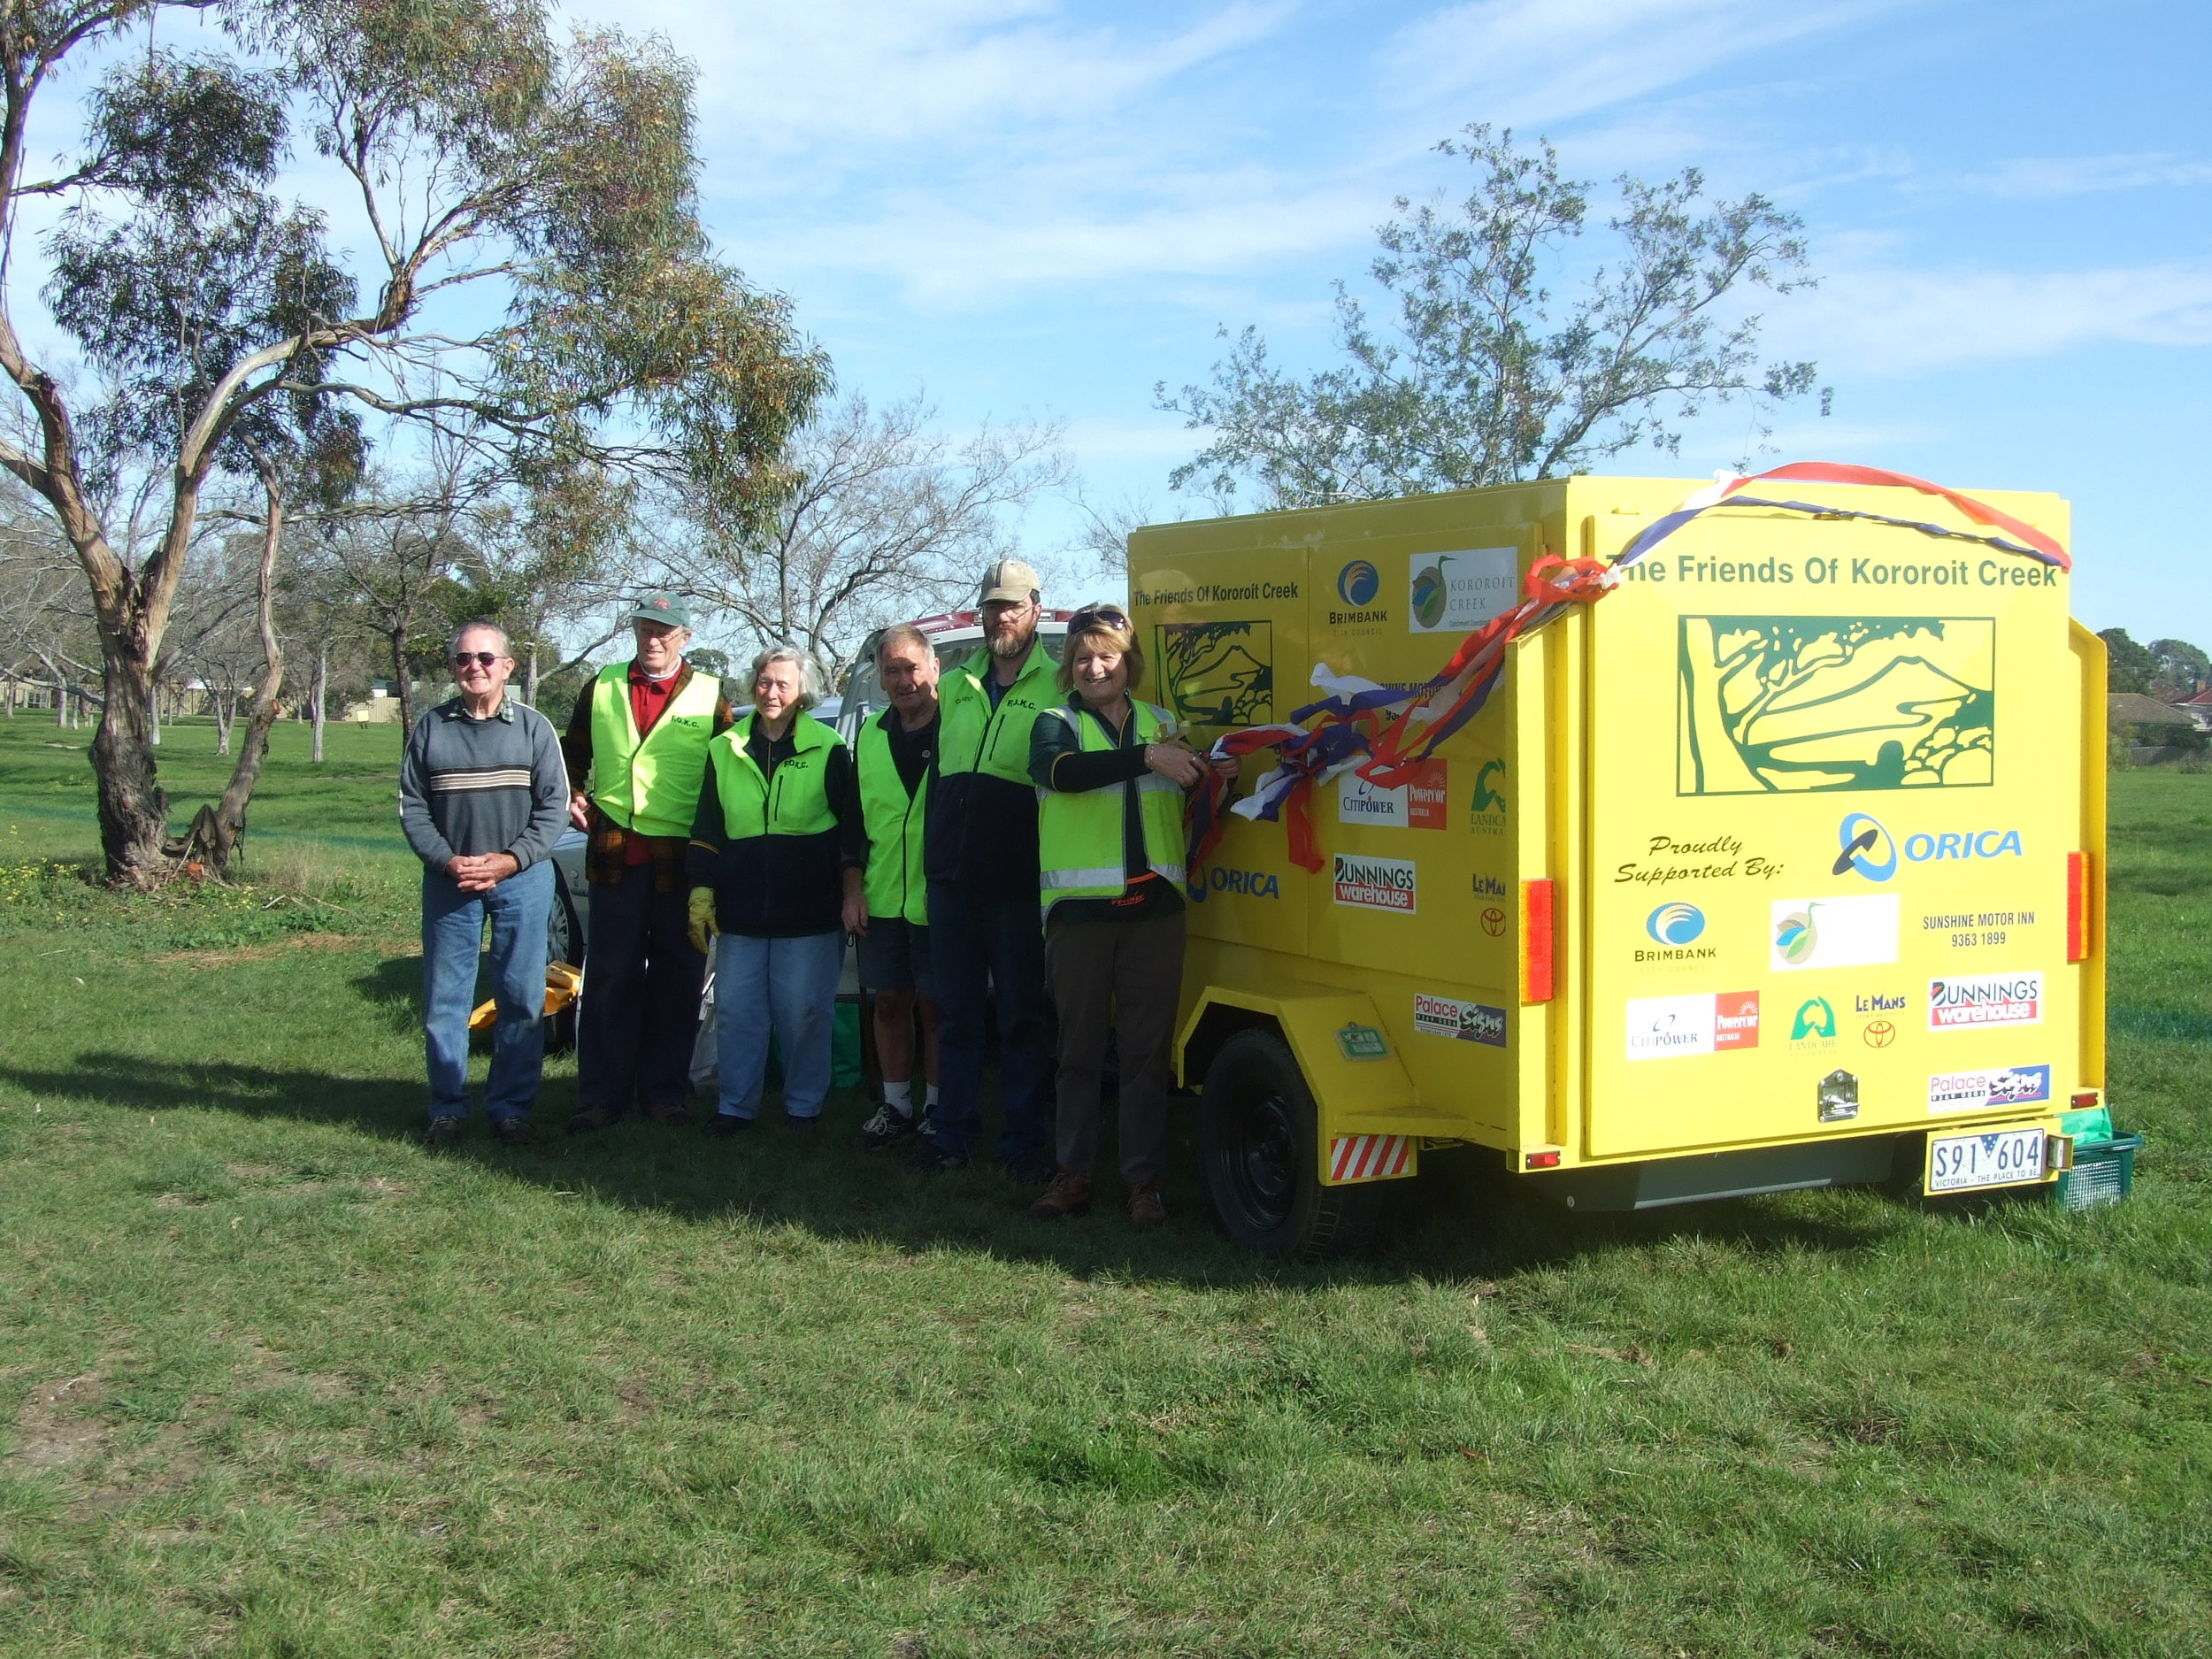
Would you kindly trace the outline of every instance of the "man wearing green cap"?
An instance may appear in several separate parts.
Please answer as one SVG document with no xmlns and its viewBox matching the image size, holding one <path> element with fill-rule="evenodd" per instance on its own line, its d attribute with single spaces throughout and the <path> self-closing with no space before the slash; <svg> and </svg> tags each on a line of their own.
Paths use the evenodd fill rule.
<svg viewBox="0 0 2212 1659">
<path fill-rule="evenodd" d="M 718 678 L 695 672 L 682 656 L 690 638 L 690 607 L 676 594 L 644 594 L 631 610 L 636 655 L 602 671 L 575 707 L 562 746 L 573 787 L 570 818 L 590 834 L 586 865 L 590 891 L 584 993 L 580 1006 L 578 1041 L 579 1110 L 567 1124 L 572 1133 L 607 1127 L 635 1100 L 646 1116 L 668 1124 L 683 1124 L 705 961 L 687 937 L 686 856 L 711 739 L 734 722 Z"/>
</svg>

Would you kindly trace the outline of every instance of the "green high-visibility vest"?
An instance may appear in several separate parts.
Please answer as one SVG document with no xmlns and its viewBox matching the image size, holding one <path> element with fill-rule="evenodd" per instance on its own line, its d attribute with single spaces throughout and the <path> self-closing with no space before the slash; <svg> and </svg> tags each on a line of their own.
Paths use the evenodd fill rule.
<svg viewBox="0 0 2212 1659">
<path fill-rule="evenodd" d="M 860 795 L 870 848 L 864 887 L 870 917 L 879 918 L 900 918 L 916 926 L 927 926 L 926 888 L 924 863 L 925 825 L 929 779 L 926 772 L 910 797 L 907 793 L 891 749 L 888 726 L 901 718 L 896 708 L 888 708 L 879 718 L 865 721 L 858 733 L 855 756 Z"/>
<path fill-rule="evenodd" d="M 1059 701 L 1053 681 L 1056 668 L 1041 639 L 1034 643 L 1017 680 L 1005 689 L 995 709 L 983 681 L 994 671 L 987 643 L 981 645 L 956 668 L 945 671 L 940 687 L 941 718 L 939 767 L 941 775 L 978 772 L 1029 787 L 1028 758 L 1032 727 L 1038 715 Z"/>
<path fill-rule="evenodd" d="M 1123 788 L 1111 787 L 1079 792 L 1038 789 L 1041 910 L 1048 917 L 1054 903 L 1066 898 L 1113 898 L 1122 896 L 1126 886 Z M 1170 780 L 1148 770 L 1137 780 L 1147 864 L 1154 874 L 1178 885 L 1185 879 L 1184 792 Z M 1118 746 L 1099 720 L 1076 708 L 1062 706 L 1048 710 L 1039 718 L 1064 719 L 1075 731 L 1083 752 L 1109 751 Z M 1169 716 L 1156 706 L 1131 699 L 1136 743 L 1157 742 Z"/>
<path fill-rule="evenodd" d="M 718 678 L 695 672 L 641 740 L 638 732 L 627 681 L 629 664 L 617 664 L 602 670 L 592 687 L 592 801 L 616 824 L 646 836 L 688 837 L 700 794 L 720 687 Z"/>
<path fill-rule="evenodd" d="M 727 839 L 733 841 L 765 835 L 815 835 L 833 827 L 836 820 L 826 790 L 826 760 L 843 742 L 832 728 L 803 710 L 795 714 L 790 734 L 796 747 L 795 754 L 777 763 L 767 778 L 745 749 L 758 717 L 749 714 L 713 741 L 714 775 Z"/>
</svg>

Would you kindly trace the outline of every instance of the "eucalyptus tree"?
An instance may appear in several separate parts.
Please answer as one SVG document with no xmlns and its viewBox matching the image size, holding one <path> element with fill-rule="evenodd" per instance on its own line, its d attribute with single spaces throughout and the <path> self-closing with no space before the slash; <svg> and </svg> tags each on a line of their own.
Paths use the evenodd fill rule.
<svg viewBox="0 0 2212 1659">
<path fill-rule="evenodd" d="M 46 503 L 88 582 L 103 655 L 105 709 L 93 748 L 104 852 L 114 877 L 158 879 L 176 856 L 149 729 L 152 674 L 208 490 L 226 479 L 261 490 L 265 543 L 274 557 L 287 491 L 339 488 L 362 468 L 371 440 L 404 450 L 432 433 L 509 476 L 590 461 L 682 480 L 718 524 L 750 523 L 778 493 L 781 442 L 823 385 L 825 366 L 795 335 L 786 301 L 755 290 L 709 246 L 697 215 L 691 67 L 663 44 L 600 30 L 556 42 L 543 0 L 9 0 L 0 16 L 0 257 L 13 273 L 40 270 L 48 310 L 81 358 L 73 368 L 35 346 L 8 294 L 0 296 L 0 368 L 19 391 L 20 424 L 0 436 L 0 463 Z M 66 70 L 97 76 L 84 101 L 82 143 L 50 177 L 30 173 L 34 114 Z M 141 548 L 120 535 L 100 503 L 126 495 L 113 475 L 134 465 L 159 482 L 157 531 Z M 343 186 L 329 211 L 282 192 L 302 141 Z M 190 55 L 159 45 L 161 18 L 198 14 L 218 24 Z M 35 198 L 55 198 L 59 219 L 41 237 L 24 210 Z M 346 247 L 365 248 L 365 280 L 348 266 Z"/>
<path fill-rule="evenodd" d="M 1812 363 L 1759 359 L 1760 318 L 1740 310 L 1747 288 L 1786 295 L 1811 282 L 1801 221 L 1758 193 L 1711 202 L 1694 168 L 1655 184 L 1624 174 L 1617 180 L 1620 210 L 1609 218 L 1609 261 L 1587 267 L 1574 298 L 1555 308 L 1550 285 L 1576 274 L 1570 260 L 1589 224 L 1591 185 L 1563 176 L 1554 148 L 1517 149 L 1510 134 L 1477 124 L 1436 148 L 1473 165 L 1476 187 L 1457 208 L 1398 198 L 1369 273 L 1396 305 L 1395 319 L 1379 329 L 1358 296 L 1337 284 L 1338 365 L 1302 377 L 1278 368 L 1255 327 L 1238 334 L 1209 386 L 1156 388 L 1156 403 L 1211 434 L 1205 449 L 1170 475 L 1174 489 L 1194 486 L 1225 503 L 1247 485 L 1263 507 L 1287 507 L 1497 484 L 1571 472 L 1636 445 L 1678 449 L 1680 421 L 1710 405 L 1745 399 L 1763 411 L 1813 390 Z"/>
</svg>

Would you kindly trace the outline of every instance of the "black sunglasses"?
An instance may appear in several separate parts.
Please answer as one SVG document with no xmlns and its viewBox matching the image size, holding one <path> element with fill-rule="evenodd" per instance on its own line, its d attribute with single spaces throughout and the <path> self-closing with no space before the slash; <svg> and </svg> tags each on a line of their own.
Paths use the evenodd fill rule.
<svg viewBox="0 0 2212 1659">
<path fill-rule="evenodd" d="M 1128 628 L 1131 620 L 1119 608 L 1108 604 L 1087 605 L 1075 612 L 1067 622 L 1067 632 L 1071 636 L 1079 634 L 1092 624 L 1102 621 L 1115 627 Z"/>
<path fill-rule="evenodd" d="M 500 654 L 489 651 L 457 652 L 452 658 L 453 664 L 457 669 L 465 668 L 472 662 L 487 670 L 501 659 Z"/>
</svg>

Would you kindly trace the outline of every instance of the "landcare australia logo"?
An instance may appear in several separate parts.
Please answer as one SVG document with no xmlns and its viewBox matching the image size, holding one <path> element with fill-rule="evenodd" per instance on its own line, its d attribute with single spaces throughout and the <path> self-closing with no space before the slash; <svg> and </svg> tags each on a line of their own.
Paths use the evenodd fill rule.
<svg viewBox="0 0 2212 1659">
<path fill-rule="evenodd" d="M 1791 1041 L 1804 1041 L 1819 1039 L 1833 1040 L 1836 1034 L 1836 1016 L 1832 1006 L 1825 997 L 1816 996 L 1801 1002 L 1793 1019 L 1790 1038 Z"/>
<path fill-rule="evenodd" d="M 1975 831 L 1915 832 L 1898 843 L 1881 822 L 1865 812 L 1847 813 L 1839 822 L 1838 836 L 1839 850 L 1831 872 L 1839 876 L 1853 872 L 1877 883 L 1891 880 L 1898 869 L 1901 851 L 1906 862 L 1919 863 L 2024 856 L 2021 833 L 2016 829 L 1985 829 Z"/>
<path fill-rule="evenodd" d="M 1470 810 L 1470 828 L 1478 834 L 1499 837 L 1506 833 L 1509 803 L 1504 792 L 1508 780 L 1507 762 L 1501 757 L 1484 760 L 1478 768 Z"/>
</svg>

